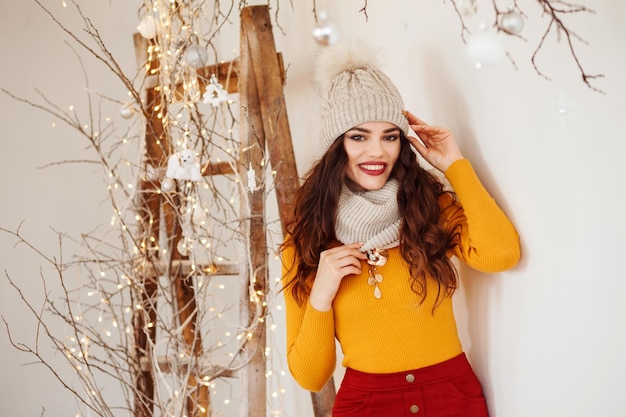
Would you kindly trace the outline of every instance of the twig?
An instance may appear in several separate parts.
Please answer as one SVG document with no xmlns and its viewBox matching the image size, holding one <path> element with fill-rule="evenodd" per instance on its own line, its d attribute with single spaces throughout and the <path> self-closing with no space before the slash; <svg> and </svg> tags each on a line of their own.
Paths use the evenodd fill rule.
<svg viewBox="0 0 626 417">
<path fill-rule="evenodd" d="M 555 25 L 556 31 L 565 35 L 570 53 L 580 73 L 582 81 L 591 89 L 602 94 L 606 93 L 592 85 L 591 81 L 598 78 L 603 78 L 604 74 L 590 74 L 585 71 L 578 57 L 572 42 L 572 36 L 584 42 L 584 40 L 570 30 L 559 16 L 559 14 L 564 14 L 584 12 L 589 13 L 595 13 L 594 11 L 583 6 L 579 6 L 559 1 L 541 0 L 536 0 L 542 5 L 544 12 L 548 14 L 551 19 L 539 42 L 538 46 L 532 54 L 531 61 L 534 68 L 537 73 L 546 79 L 550 80 L 538 67 L 536 63 L 536 59 L 539 52 L 543 46 L 548 35 Z M 562 4 L 570 9 L 558 9 L 552 4 Z"/>
<path fill-rule="evenodd" d="M 365 17 L 366 23 L 368 20 L 368 16 L 369 18 L 367 11 L 368 4 L 368 0 L 363 0 L 363 6 L 359 11 L 359 13 L 363 13 Z"/>
</svg>

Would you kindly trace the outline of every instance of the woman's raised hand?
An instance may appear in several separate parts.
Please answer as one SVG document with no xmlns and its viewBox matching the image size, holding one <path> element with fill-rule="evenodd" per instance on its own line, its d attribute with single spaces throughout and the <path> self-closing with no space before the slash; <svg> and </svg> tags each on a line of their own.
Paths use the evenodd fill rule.
<svg viewBox="0 0 626 417">
<path fill-rule="evenodd" d="M 346 276 L 353 274 L 359 274 L 361 271 L 361 260 L 366 260 L 366 255 L 358 250 L 364 244 L 359 242 L 335 247 L 321 252 L 316 276 L 311 291 L 309 301 L 314 308 L 319 311 L 328 311 L 332 307 L 332 303 L 335 297 L 342 279 Z"/>
<path fill-rule="evenodd" d="M 408 111 L 404 111 L 410 126 L 420 139 L 409 136 L 408 139 L 425 160 L 438 170 L 444 173 L 453 162 L 463 158 L 453 133 L 448 129 L 438 126 L 431 126 L 424 122 Z"/>
</svg>

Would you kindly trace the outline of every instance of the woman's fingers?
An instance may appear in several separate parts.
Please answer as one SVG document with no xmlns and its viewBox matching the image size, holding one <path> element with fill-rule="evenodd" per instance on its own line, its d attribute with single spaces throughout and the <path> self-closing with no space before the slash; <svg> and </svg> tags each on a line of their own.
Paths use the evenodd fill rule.
<svg viewBox="0 0 626 417">
<path fill-rule="evenodd" d="M 312 306 L 319 311 L 326 311 L 330 309 L 337 292 L 342 279 L 349 275 L 361 273 L 361 260 L 366 259 L 365 254 L 358 250 L 364 244 L 360 243 L 352 243 L 354 244 L 343 245 L 321 252 L 318 268 L 309 299 Z"/>
<path fill-rule="evenodd" d="M 362 245 L 362 243 L 353 243 L 336 247 L 322 252 L 320 256 L 320 267 L 334 271 L 341 277 L 354 273 L 359 273 L 361 269 L 361 261 L 366 259 L 365 254 L 364 254 L 358 250 Z"/>
<path fill-rule="evenodd" d="M 352 256 L 356 257 L 360 259 L 365 259 L 365 254 L 359 251 L 363 244 L 364 243 L 358 242 L 353 243 L 339 246 L 338 246 L 322 252 L 324 255 L 339 258 L 344 258 L 342 257 Z"/>
<path fill-rule="evenodd" d="M 421 125 L 428 126 L 428 124 L 407 110 L 405 110 L 404 113 L 410 125 Z"/>
</svg>

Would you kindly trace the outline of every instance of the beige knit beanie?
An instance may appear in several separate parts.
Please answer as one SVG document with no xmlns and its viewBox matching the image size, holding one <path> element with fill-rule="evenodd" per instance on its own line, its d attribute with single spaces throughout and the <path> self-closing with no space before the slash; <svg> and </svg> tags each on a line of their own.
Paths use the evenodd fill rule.
<svg viewBox="0 0 626 417">
<path fill-rule="evenodd" d="M 336 43 L 323 49 L 318 57 L 315 70 L 315 80 L 322 93 L 320 136 L 324 153 L 339 136 L 353 127 L 369 121 L 384 121 L 397 125 L 407 136 L 409 132 L 409 124 L 403 113 L 404 105 L 398 89 L 387 76 L 378 69 L 377 60 L 377 50 L 359 40 L 349 40 Z"/>
</svg>

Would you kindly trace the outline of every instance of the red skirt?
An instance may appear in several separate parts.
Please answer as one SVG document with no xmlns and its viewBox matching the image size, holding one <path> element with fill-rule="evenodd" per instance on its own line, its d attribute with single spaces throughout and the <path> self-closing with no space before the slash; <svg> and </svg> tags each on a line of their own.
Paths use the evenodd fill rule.
<svg viewBox="0 0 626 417">
<path fill-rule="evenodd" d="M 488 417 L 488 411 L 480 383 L 464 353 L 442 363 L 411 371 L 387 374 L 370 374 L 348 368 L 337 394 L 333 410 L 333 417 L 403 417 Z"/>
</svg>

